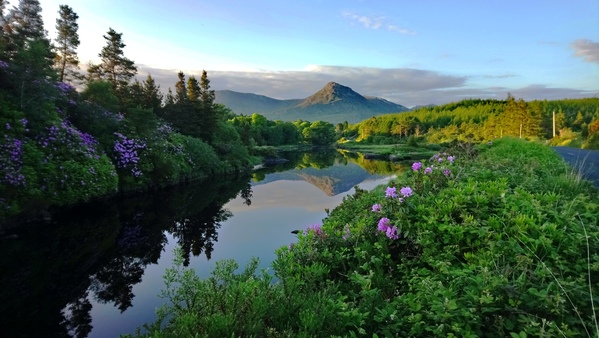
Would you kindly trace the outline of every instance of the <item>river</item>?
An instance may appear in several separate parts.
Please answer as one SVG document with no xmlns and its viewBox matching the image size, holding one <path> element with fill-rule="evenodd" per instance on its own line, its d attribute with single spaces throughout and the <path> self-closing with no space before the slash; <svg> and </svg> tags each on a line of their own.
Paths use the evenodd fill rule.
<svg viewBox="0 0 599 338">
<path fill-rule="evenodd" d="M 164 284 L 162 277 L 166 269 L 172 266 L 174 249 L 181 247 L 187 265 L 194 268 L 200 276 L 208 276 L 218 260 L 233 258 L 242 266 L 253 257 L 260 258 L 262 268 L 269 269 L 277 248 L 294 242 L 295 236 L 290 232 L 323 221 L 327 209 L 333 210 L 357 185 L 364 189 L 371 189 L 380 184 L 386 184 L 394 175 L 409 167 L 403 164 L 369 160 L 333 151 L 316 153 L 287 153 L 288 163 L 263 169 L 247 176 L 214 179 L 139 195 L 81 205 L 54 213 L 51 221 L 25 225 L 4 230 L 0 238 L 0 336 L 8 337 L 117 337 L 121 334 L 132 333 L 141 325 L 155 320 L 155 309 L 165 302 L 158 296 Z"/>
</svg>

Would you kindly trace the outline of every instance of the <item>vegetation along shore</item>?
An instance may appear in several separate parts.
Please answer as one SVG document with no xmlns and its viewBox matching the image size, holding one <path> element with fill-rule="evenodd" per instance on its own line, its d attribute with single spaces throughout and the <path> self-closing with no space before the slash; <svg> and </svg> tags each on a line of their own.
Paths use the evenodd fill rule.
<svg viewBox="0 0 599 338">
<path fill-rule="evenodd" d="M 239 271 L 235 261 L 220 261 L 209 279 L 201 279 L 178 258 L 165 276 L 163 295 L 168 304 L 158 310 L 158 320 L 136 335 L 140 337 L 216 336 L 297 337 L 417 336 L 514 337 L 539 336 L 596 336 L 598 331 L 596 310 L 599 291 L 599 215 L 598 192 L 588 181 L 580 179 L 550 147 L 515 139 L 506 138 L 476 146 L 458 144 L 426 160 L 414 162 L 411 170 L 387 186 L 370 191 L 358 190 L 330 213 L 321 224 L 314 224 L 299 232 L 297 241 L 279 249 L 271 271 L 257 271 L 255 261 Z"/>
</svg>

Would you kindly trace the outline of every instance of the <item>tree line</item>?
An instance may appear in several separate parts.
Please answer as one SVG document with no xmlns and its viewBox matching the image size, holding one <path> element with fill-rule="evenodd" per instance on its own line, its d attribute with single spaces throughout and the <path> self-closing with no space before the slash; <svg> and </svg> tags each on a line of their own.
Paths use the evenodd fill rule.
<svg viewBox="0 0 599 338">
<path fill-rule="evenodd" d="M 426 135 L 428 142 L 435 143 L 449 142 L 456 139 L 467 139 L 478 142 L 486 141 L 507 136 L 537 140 L 551 140 L 555 142 L 577 138 L 583 141 L 581 145 L 591 148 L 599 148 L 599 98 L 566 99 L 560 100 L 536 100 L 527 102 L 509 95 L 505 100 L 483 99 L 470 99 L 438 106 L 425 107 L 409 112 L 376 116 L 351 126 L 337 125 L 344 137 L 379 143 L 388 143 L 397 142 L 410 136 L 418 137 Z"/>
</svg>

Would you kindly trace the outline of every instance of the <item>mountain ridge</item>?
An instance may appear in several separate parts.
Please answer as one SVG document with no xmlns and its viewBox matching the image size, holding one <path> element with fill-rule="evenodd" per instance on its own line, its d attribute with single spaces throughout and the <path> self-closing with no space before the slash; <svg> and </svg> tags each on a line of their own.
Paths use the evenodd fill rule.
<svg viewBox="0 0 599 338">
<path fill-rule="evenodd" d="M 304 99 L 290 99 L 280 100 L 253 93 L 242 93 L 229 90 L 215 90 L 215 102 L 225 105 L 238 114 L 249 115 L 257 112 L 270 120 L 294 121 L 299 119 L 311 121 L 319 120 L 334 123 L 346 122 L 351 123 L 356 123 L 376 115 L 409 111 L 406 107 L 378 97 L 364 96 L 354 91 L 349 87 L 333 82 L 328 82 L 325 86 L 314 94 Z"/>
</svg>

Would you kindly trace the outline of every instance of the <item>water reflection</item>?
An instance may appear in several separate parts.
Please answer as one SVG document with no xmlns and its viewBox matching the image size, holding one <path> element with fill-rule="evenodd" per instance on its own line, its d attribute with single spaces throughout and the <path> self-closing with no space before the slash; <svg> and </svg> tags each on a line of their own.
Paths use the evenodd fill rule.
<svg viewBox="0 0 599 338">
<path fill-rule="evenodd" d="M 4 236 L 0 245 L 0 269 L 2 276 L 0 283 L 0 326 L 4 337 L 86 337 L 92 329 L 90 296 L 98 303 L 111 303 L 122 312 L 131 307 L 134 296 L 133 286 L 139 283 L 148 265 L 157 263 L 167 241 L 166 233 L 170 233 L 181 247 L 189 263 L 189 256 L 203 254 L 210 259 L 220 224 L 232 215 L 222 206 L 241 192 L 247 204 L 250 204 L 251 192 L 247 177 L 238 177 L 234 179 L 213 180 L 136 196 L 84 205 L 56 214 L 53 221 L 11 229 Z"/>
<path fill-rule="evenodd" d="M 241 256 L 240 263 L 254 255 L 260 257 L 267 263 L 275 257 L 273 249 L 292 240 L 291 231 L 322 220 L 325 208 L 334 208 L 355 185 L 371 180 L 373 185 L 364 187 L 370 189 L 388 174 L 401 171 L 401 166 L 383 161 L 370 161 L 332 151 L 316 153 L 287 153 L 288 163 L 257 172 L 250 176 L 211 180 L 139 195 L 82 205 L 56 214 L 52 221 L 10 229 L 0 236 L 0 323 L 2 337 L 71 337 L 114 336 L 125 332 L 123 321 L 127 321 L 134 328 L 151 319 L 156 305 L 155 299 L 162 286 L 163 265 L 169 265 L 172 247 L 177 246 L 182 249 L 185 265 L 213 259 Z M 219 237 L 227 244 L 214 249 Z M 117 319 L 110 309 L 123 315 Z M 203 264 L 204 273 L 210 268 L 209 264 Z M 384 175 L 371 175 L 378 170 Z"/>
</svg>

